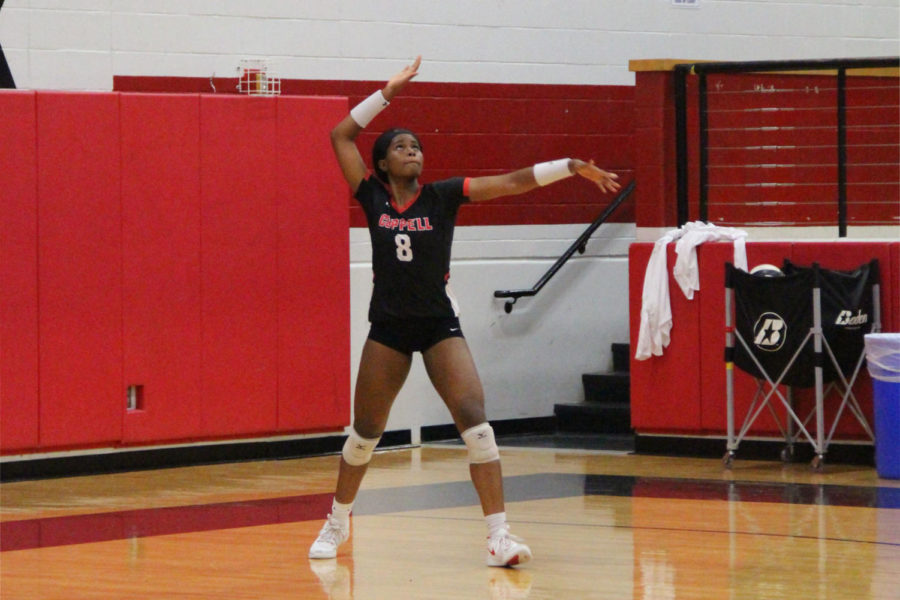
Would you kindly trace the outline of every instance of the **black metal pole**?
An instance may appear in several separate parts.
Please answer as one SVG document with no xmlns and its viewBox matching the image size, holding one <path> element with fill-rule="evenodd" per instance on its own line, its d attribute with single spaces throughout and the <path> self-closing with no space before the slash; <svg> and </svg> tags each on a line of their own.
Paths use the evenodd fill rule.
<svg viewBox="0 0 900 600">
<path fill-rule="evenodd" d="M 504 310 L 509 314 L 518 298 L 535 296 L 575 252 L 583 253 L 588 241 L 591 236 L 631 194 L 637 183 L 632 180 L 579 237 L 550 268 L 531 289 L 507 290 L 496 290 L 493 294 L 495 298 L 512 298 L 505 303 Z"/>
<path fill-rule="evenodd" d="M 708 104 L 707 91 L 707 78 L 706 74 L 700 74 L 698 78 L 699 96 L 699 146 L 700 176 L 699 215 L 699 219 L 704 222 L 708 222 L 708 115 L 707 108 Z"/>
<path fill-rule="evenodd" d="M 15 89 L 16 87 L 14 80 L 1 45 L 0 46 L 0 88 L 4 88 Z M 0 0 L 0 7 L 4 3 Z"/>
<path fill-rule="evenodd" d="M 838 200 L 838 216 L 839 238 L 847 237 L 847 178 L 846 123 L 846 69 L 840 68 L 837 75 L 837 122 Z"/>
<path fill-rule="evenodd" d="M 681 228 L 688 220 L 688 155 L 687 132 L 687 75 L 692 65 L 676 65 L 673 74 L 674 80 L 676 143 L 676 161 L 677 225 Z"/>
<path fill-rule="evenodd" d="M 697 63 L 692 65 L 694 74 L 705 73 L 728 73 L 758 71 L 828 70 L 846 68 L 877 68 L 896 67 L 900 66 L 900 57 L 870 57 L 868 58 L 812 59 L 759 61 Z"/>
<path fill-rule="evenodd" d="M 713 62 L 676 65 L 674 70 L 676 138 L 677 215 L 679 227 L 688 220 L 687 88 L 687 74 L 702 75 L 713 73 L 774 72 L 805 70 L 837 70 L 838 104 L 838 215 L 840 237 L 847 237 L 847 174 L 846 129 L 846 70 L 865 68 L 900 68 L 900 57 L 871 57 L 869 58 L 738 62 Z M 700 198 L 702 205 L 700 218 L 706 220 L 708 216 L 708 200 L 704 196 L 708 181 L 705 166 L 701 171 L 701 183 Z M 707 144 L 701 142 L 701 162 L 709 159 L 704 153 Z M 707 117 L 701 114 L 701 121 Z"/>
</svg>

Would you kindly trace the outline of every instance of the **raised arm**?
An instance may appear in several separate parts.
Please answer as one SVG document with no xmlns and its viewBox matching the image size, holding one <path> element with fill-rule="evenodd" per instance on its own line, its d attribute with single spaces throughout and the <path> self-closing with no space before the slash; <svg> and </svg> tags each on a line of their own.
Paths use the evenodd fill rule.
<svg viewBox="0 0 900 600">
<path fill-rule="evenodd" d="M 576 174 L 592 181 L 604 192 L 616 192 L 621 186 L 617 181 L 618 175 L 600 169 L 593 162 L 567 158 L 535 165 L 500 175 L 472 178 L 469 183 L 469 199 L 474 202 L 483 201 L 504 196 L 521 194 Z"/>
<path fill-rule="evenodd" d="M 384 109 L 409 81 L 417 75 L 421 60 L 420 55 L 414 62 L 389 79 L 384 88 L 374 93 L 354 108 L 331 132 L 331 141 L 334 152 L 344 177 L 354 194 L 360 183 L 367 175 L 367 168 L 355 142 L 359 134 L 380 111 Z"/>
</svg>

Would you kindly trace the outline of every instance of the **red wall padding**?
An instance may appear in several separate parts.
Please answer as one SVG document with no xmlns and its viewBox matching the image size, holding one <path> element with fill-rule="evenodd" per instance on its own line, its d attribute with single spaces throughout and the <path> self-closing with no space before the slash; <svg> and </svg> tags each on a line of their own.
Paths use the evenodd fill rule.
<svg viewBox="0 0 900 600">
<path fill-rule="evenodd" d="M 633 426 L 644 431 L 662 430 L 669 431 L 697 431 L 702 427 L 699 401 L 701 386 L 699 364 L 701 354 L 700 339 L 696 334 L 702 323 L 699 303 L 688 301 L 681 292 L 670 271 L 675 261 L 674 245 L 670 244 L 667 250 L 667 258 L 673 325 L 669 350 L 663 355 L 667 360 L 652 358 L 646 361 L 637 361 L 632 357 L 637 346 L 644 275 L 654 244 L 632 244 L 629 253 L 629 296 L 632 300 L 630 314 L 631 376 L 631 415 Z M 634 398 L 640 398 L 642 402 L 635 402 Z"/>
<path fill-rule="evenodd" d="M 643 361 L 631 360 L 631 393 L 632 425 L 640 433 L 669 433 L 724 434 L 726 426 L 724 279 L 724 263 L 733 261 L 733 246 L 729 243 L 710 243 L 699 246 L 700 287 L 691 302 L 686 299 L 670 274 L 675 259 L 673 243 L 668 248 L 669 285 L 673 317 L 672 342 L 662 355 Z M 874 242 L 763 242 L 747 244 L 749 266 L 766 263 L 780 265 L 785 257 L 800 265 L 808 265 L 815 261 L 825 268 L 843 270 L 854 268 L 874 258 L 879 259 L 881 279 L 882 331 L 896 331 L 900 321 L 900 303 L 898 299 L 898 272 L 900 268 L 900 243 Z M 639 243 L 631 245 L 629 274 L 631 345 L 635 349 L 640 324 L 641 294 L 646 266 L 653 244 Z M 736 415 L 739 426 L 756 389 L 755 379 L 735 368 L 734 373 Z M 853 391 L 871 425 L 872 421 L 871 383 L 864 368 Z M 856 439 L 864 434 L 858 423 L 845 412 L 835 433 L 838 439 Z M 750 430 L 750 434 L 773 435 L 779 430 L 767 410 Z M 801 414 L 811 406 L 811 390 L 795 390 Z M 833 419 L 840 398 L 829 396 L 825 404 L 827 419 Z"/>
<path fill-rule="evenodd" d="M 227 435 L 274 430 L 277 422 L 277 275 L 276 102 L 269 98 L 255 98 L 202 96 L 201 100 L 200 155 L 202 254 L 201 281 L 202 288 L 203 360 L 202 389 L 208 410 L 203 411 L 205 430 Z M 231 395 L 247 398 L 247 404 L 223 404 L 216 400 Z"/>
<path fill-rule="evenodd" d="M 299 97 L 282 97 L 279 101 L 277 141 L 282 160 L 276 175 L 280 191 L 277 209 L 279 255 L 278 321 L 279 325 L 278 348 L 278 426 L 280 430 L 326 428 L 333 425 L 337 417 L 341 423 L 349 421 L 350 363 L 349 263 L 348 221 L 341 201 L 347 186 L 337 169 L 327 168 L 332 152 L 328 135 L 302 136 L 297 132 L 312 131 L 340 121 L 347 113 L 347 99 L 318 100 L 314 105 Z"/>
<path fill-rule="evenodd" d="M 3 119 L 3 164 L 15 167 L 4 181 L 2 218 L 4 283 L 0 297 L 4 351 L 1 357 L 4 453 L 101 445 L 142 444 L 337 429 L 349 421 L 349 262 L 346 187 L 330 154 L 327 131 L 348 110 L 346 98 L 260 98 L 163 95 L 11 92 L 0 94 L 0 111 L 17 119 Z M 126 411 L 126 388 L 143 386 L 139 410 Z"/>
<path fill-rule="evenodd" d="M 204 435 L 203 422 L 204 405 L 201 384 L 203 333 L 201 315 L 201 225 L 199 151 L 200 103 L 197 95 L 170 96 L 122 94 L 121 102 L 123 265 L 123 292 L 124 296 L 123 339 L 124 386 L 141 385 L 144 392 L 143 405 L 125 415 L 123 441 L 144 442 L 162 439 L 187 439 Z"/>
<path fill-rule="evenodd" d="M 120 190 L 119 97 L 115 94 L 41 92 L 37 94 L 37 145 L 40 370 L 40 442 L 42 447 L 114 442 L 121 439 L 124 399 L 122 388 L 122 234 Z"/>
<path fill-rule="evenodd" d="M 38 374 L 38 293 L 37 251 L 38 218 L 36 188 L 36 133 L 35 92 L 8 92 L 3 95 L 3 116 L 0 121 L 0 165 L 4 177 L 0 186 L 0 286 L 0 349 L 0 439 L 5 447 L 13 449 L 35 447 L 38 442 L 39 427 Z"/>
</svg>

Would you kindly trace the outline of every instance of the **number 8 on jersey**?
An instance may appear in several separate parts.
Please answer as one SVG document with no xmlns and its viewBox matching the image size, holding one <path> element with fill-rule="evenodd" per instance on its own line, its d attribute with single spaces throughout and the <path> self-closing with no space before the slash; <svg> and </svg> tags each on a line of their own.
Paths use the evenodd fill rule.
<svg viewBox="0 0 900 600">
<path fill-rule="evenodd" d="M 405 262 L 409 262 L 413 260 L 413 255 L 411 245 L 411 240 L 409 234 L 397 234 L 395 237 L 396 253 L 398 260 Z"/>
</svg>

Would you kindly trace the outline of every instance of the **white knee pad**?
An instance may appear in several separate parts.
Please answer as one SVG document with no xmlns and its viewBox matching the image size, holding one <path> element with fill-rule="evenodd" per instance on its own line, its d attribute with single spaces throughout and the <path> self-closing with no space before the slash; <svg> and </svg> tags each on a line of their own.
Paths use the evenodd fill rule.
<svg viewBox="0 0 900 600">
<path fill-rule="evenodd" d="M 361 437 L 351 425 L 349 435 L 343 447 L 342 452 L 343 459 L 351 466 L 359 466 L 367 464 L 370 460 L 372 454 L 380 439 L 381 438 L 368 439 Z"/>
<path fill-rule="evenodd" d="M 493 430 L 489 423 L 486 422 L 470 428 L 462 432 L 461 436 L 467 447 L 468 451 L 469 464 L 478 464 L 490 462 L 500 459 L 499 450 L 495 441 Z"/>
</svg>

